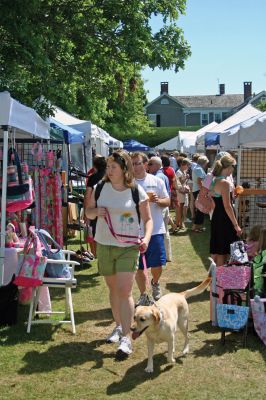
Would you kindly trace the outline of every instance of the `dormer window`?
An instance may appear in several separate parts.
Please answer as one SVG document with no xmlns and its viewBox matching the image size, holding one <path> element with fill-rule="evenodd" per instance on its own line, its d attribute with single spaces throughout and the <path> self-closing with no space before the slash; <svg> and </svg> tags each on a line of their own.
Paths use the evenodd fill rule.
<svg viewBox="0 0 266 400">
<path fill-rule="evenodd" d="M 168 105 L 169 104 L 169 100 L 166 98 L 164 98 L 162 99 L 160 104 L 163 105 Z"/>
</svg>

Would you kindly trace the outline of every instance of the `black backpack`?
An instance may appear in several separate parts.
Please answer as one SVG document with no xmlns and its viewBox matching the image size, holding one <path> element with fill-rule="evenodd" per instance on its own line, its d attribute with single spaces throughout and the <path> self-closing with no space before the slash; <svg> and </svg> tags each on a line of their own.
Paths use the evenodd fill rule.
<svg viewBox="0 0 266 400">
<path fill-rule="evenodd" d="M 136 211 L 138 216 L 138 220 L 140 224 L 141 217 L 140 219 L 139 202 L 139 197 L 138 184 L 134 184 L 136 185 L 133 187 L 131 187 L 132 198 L 136 206 Z M 97 185 L 95 191 L 95 196 L 96 208 L 97 206 L 97 200 L 98 200 L 103 187 L 105 183 L 105 181 L 100 181 Z"/>
</svg>

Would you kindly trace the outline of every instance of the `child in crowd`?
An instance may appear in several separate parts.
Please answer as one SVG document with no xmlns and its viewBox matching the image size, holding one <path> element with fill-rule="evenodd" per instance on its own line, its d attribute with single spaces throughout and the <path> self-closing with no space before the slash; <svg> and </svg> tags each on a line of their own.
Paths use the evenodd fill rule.
<svg viewBox="0 0 266 400">
<path fill-rule="evenodd" d="M 258 253 L 259 249 L 259 242 L 260 234 L 262 230 L 263 227 L 260 225 L 256 225 L 252 227 L 252 228 L 247 239 L 247 253 L 250 261 L 251 260 L 252 260 L 254 256 Z"/>
</svg>

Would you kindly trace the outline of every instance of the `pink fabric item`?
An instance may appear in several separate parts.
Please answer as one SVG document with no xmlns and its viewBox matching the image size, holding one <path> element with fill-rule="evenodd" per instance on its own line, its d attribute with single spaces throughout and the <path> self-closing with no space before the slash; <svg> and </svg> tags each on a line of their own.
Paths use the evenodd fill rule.
<svg viewBox="0 0 266 400">
<path fill-rule="evenodd" d="M 222 288 L 225 289 L 242 289 L 244 290 L 247 286 L 250 280 L 251 274 L 251 268 L 246 266 L 219 266 L 216 270 L 216 275 L 217 285 Z"/>
<path fill-rule="evenodd" d="M 35 233 L 33 227 L 31 227 L 29 236 L 25 244 L 24 249 L 22 261 L 20 267 L 19 272 L 14 281 L 17 286 L 26 287 L 34 287 L 38 286 L 42 284 L 42 279 L 46 266 L 47 258 L 42 255 L 41 246 L 40 240 Z"/>
</svg>

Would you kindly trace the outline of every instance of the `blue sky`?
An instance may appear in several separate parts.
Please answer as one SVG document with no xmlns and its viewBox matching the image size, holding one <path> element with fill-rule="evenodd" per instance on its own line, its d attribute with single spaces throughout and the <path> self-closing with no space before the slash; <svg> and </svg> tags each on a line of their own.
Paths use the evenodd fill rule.
<svg viewBox="0 0 266 400">
<path fill-rule="evenodd" d="M 157 69 L 153 71 L 148 68 L 143 70 L 144 87 L 148 92 L 148 100 L 151 101 L 160 95 L 160 82 L 164 81 L 169 82 L 169 95 L 197 95 L 218 94 L 218 83 L 225 83 L 225 93 L 235 94 L 243 92 L 243 81 L 252 81 L 252 92 L 258 93 L 266 88 L 266 25 L 265 21 L 266 11 L 266 0 L 187 0 L 187 8 L 186 15 L 180 17 L 177 23 L 183 29 L 185 38 L 191 46 L 192 55 L 185 63 L 185 69 L 175 73 L 171 70 L 164 71 Z M 157 30 L 161 23 L 160 18 L 154 18 L 151 22 L 153 29 Z"/>
</svg>

